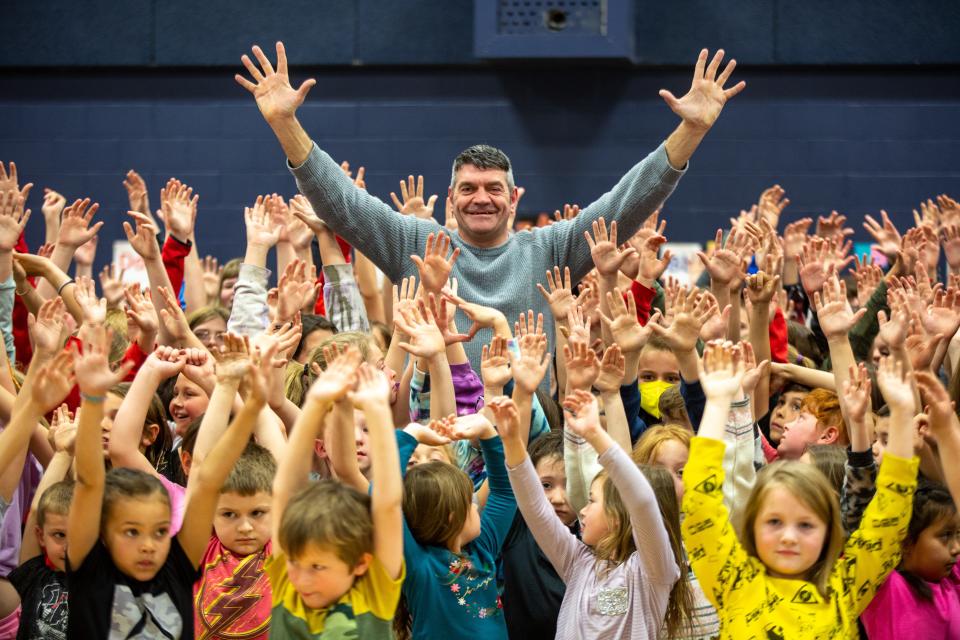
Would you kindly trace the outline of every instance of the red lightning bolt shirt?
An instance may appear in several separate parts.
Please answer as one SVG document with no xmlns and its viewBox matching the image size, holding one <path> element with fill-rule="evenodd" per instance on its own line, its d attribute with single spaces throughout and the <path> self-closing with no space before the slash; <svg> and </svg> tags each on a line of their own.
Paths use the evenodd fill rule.
<svg viewBox="0 0 960 640">
<path fill-rule="evenodd" d="M 269 580 L 263 569 L 264 562 L 271 552 L 273 543 L 269 542 L 259 552 L 245 556 L 236 555 L 224 547 L 216 536 L 212 536 L 200 567 L 202 574 L 194 587 L 195 634 L 196 640 L 267 640 L 270 627 L 272 596 Z"/>
</svg>

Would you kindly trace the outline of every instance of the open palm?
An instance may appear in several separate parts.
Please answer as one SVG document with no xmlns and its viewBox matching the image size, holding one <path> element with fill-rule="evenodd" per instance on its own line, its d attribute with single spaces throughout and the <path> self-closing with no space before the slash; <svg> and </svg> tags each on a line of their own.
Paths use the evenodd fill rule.
<svg viewBox="0 0 960 640">
<path fill-rule="evenodd" d="M 309 91 L 317 82 L 312 78 L 303 82 L 298 89 L 294 90 L 289 79 L 285 50 L 282 42 L 276 44 L 277 60 L 276 71 L 259 46 L 254 46 L 252 50 L 263 71 L 244 54 L 241 60 L 255 82 L 252 82 L 238 74 L 234 76 L 238 83 L 253 94 L 261 114 L 268 122 L 293 116 L 297 109 L 304 101 Z"/>
<path fill-rule="evenodd" d="M 718 50 L 707 66 L 708 50 L 703 48 L 698 58 L 690 90 L 679 100 L 669 91 L 663 89 L 659 92 L 673 112 L 687 124 L 699 130 L 708 130 L 718 117 L 727 100 L 738 94 L 747 85 L 744 81 L 724 90 L 725 85 L 736 65 L 736 60 L 731 60 L 719 76 L 716 76 L 725 52 Z"/>
</svg>

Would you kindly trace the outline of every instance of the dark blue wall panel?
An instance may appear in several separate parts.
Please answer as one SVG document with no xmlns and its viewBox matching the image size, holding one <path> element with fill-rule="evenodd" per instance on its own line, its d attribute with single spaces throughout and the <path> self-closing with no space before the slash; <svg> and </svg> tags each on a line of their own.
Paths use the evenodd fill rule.
<svg viewBox="0 0 960 640">
<path fill-rule="evenodd" d="M 187 66 L 232 65 L 254 42 L 266 47 L 281 38 L 288 46 L 292 63 L 317 65 L 488 64 L 474 57 L 474 2 L 493 3 L 497 0 L 279 0 L 256 2 L 249 0 L 128 0 L 122 1 L 2 0 L 3 36 L 0 40 L 0 66 Z M 701 47 L 726 48 L 744 62 L 755 64 L 960 64 L 960 7 L 956 0 L 694 0 L 649 2 L 634 0 L 635 60 L 640 64 L 688 64 Z M 549 9 L 551 0 L 530 0 L 531 5 Z M 557 57 L 566 57 L 562 47 L 555 47 Z"/>
<path fill-rule="evenodd" d="M 431 70 L 293 69 L 295 81 L 313 74 L 319 81 L 299 115 L 309 131 L 334 157 L 366 166 L 369 190 L 387 202 L 399 179 L 410 173 L 424 173 L 428 192 L 444 194 L 454 154 L 472 143 L 486 142 L 503 147 L 513 158 L 518 184 L 527 188 L 520 215 L 530 216 L 574 202 L 586 205 L 612 185 L 622 173 L 662 141 L 677 122 L 656 93 L 661 86 L 682 92 L 690 81 L 687 72 L 600 68 L 556 69 L 536 67 L 493 70 L 463 67 Z M 749 82 L 746 91 L 729 104 L 665 208 L 672 241 L 702 241 L 741 209 L 749 206 L 764 187 L 779 181 L 793 200 L 787 219 L 839 210 L 852 216 L 858 230 L 862 215 L 886 208 L 904 225 L 919 200 L 941 192 L 960 194 L 960 117 L 960 86 L 950 70 L 858 71 L 778 69 L 737 72 Z M 71 198 L 89 196 L 100 202 L 104 226 L 100 265 L 109 258 L 110 241 L 121 238 L 126 201 L 121 182 L 126 169 L 135 168 L 146 176 L 155 205 L 159 188 L 172 175 L 187 181 L 200 194 L 199 249 L 225 259 L 243 253 L 242 208 L 263 192 L 295 193 L 282 153 L 250 97 L 232 81 L 233 69 L 217 71 L 145 71 L 0 73 L 0 160 L 16 160 L 24 178 L 38 185 L 29 203 L 38 213 L 43 186 L 55 188 Z M 42 237 L 42 218 L 37 214 L 28 225 L 28 241 L 35 247 Z"/>
</svg>

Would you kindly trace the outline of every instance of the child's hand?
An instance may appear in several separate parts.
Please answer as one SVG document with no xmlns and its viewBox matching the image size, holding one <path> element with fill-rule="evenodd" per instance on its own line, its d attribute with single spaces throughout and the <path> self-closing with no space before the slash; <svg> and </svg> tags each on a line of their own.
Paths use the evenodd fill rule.
<svg viewBox="0 0 960 640">
<path fill-rule="evenodd" d="M 416 439 L 419 444 L 424 444 L 430 446 L 442 446 L 450 443 L 450 434 L 455 416 L 450 416 L 445 418 L 431 421 L 427 426 L 416 423 L 410 423 L 403 430 Z"/>
<path fill-rule="evenodd" d="M 356 379 L 356 388 L 348 393 L 348 397 L 355 407 L 359 409 L 368 409 L 378 407 L 389 408 L 389 402 L 391 390 L 387 377 L 383 372 L 364 362 L 357 370 Z"/>
<path fill-rule="evenodd" d="M 498 396 L 490 400 L 486 405 L 493 415 L 496 422 L 496 427 L 501 437 L 504 441 L 511 440 L 515 441 L 520 439 L 520 415 L 519 410 L 513 400 L 505 396 Z"/>
<path fill-rule="evenodd" d="M 285 322 L 310 305 L 316 294 L 319 286 L 316 281 L 315 268 L 312 267 L 313 272 L 308 271 L 306 261 L 295 259 L 286 266 L 278 282 L 278 294 L 277 315 L 278 321 Z"/>
<path fill-rule="evenodd" d="M 628 246 L 621 251 L 617 244 L 617 224 L 615 220 L 610 224 L 609 237 L 604 217 L 600 218 L 592 223 L 594 238 L 587 231 L 583 232 L 590 249 L 592 258 L 599 274 L 604 277 L 615 277 L 623 264 L 628 258 L 635 257 L 637 253 L 636 249 Z"/>
<path fill-rule="evenodd" d="M 888 297 L 891 303 L 891 307 L 889 319 L 885 311 L 881 310 L 878 313 L 879 330 L 878 334 L 891 351 L 896 351 L 903 348 L 907 336 L 909 321 L 905 307 L 897 306 L 894 302 L 897 298 L 896 290 L 891 290 Z"/>
<path fill-rule="evenodd" d="M 215 362 L 212 356 L 204 349 L 192 348 L 183 349 L 186 359 L 182 373 L 187 378 L 199 386 L 209 395 L 212 393 L 215 383 L 216 378 L 215 367 Z"/>
<path fill-rule="evenodd" d="M 534 314 L 533 310 L 528 310 L 526 316 L 521 312 L 519 315 L 518 320 L 514 325 L 515 335 L 517 339 L 522 339 L 528 336 L 540 336 L 544 335 L 543 330 L 544 318 L 542 313 L 538 313 L 536 317 L 536 325 L 534 322 Z"/>
<path fill-rule="evenodd" d="M 576 298 L 573 296 L 570 271 L 569 267 L 565 267 L 561 278 L 560 268 L 555 266 L 552 273 L 546 270 L 546 277 L 549 290 L 545 289 L 542 284 L 537 283 L 537 287 L 541 294 L 547 302 L 554 317 L 555 322 L 562 325 L 567 321 L 568 314 L 576 304 Z"/>
<path fill-rule="evenodd" d="M 754 304 L 769 304 L 780 287 L 780 277 L 778 268 L 782 270 L 782 258 L 770 267 L 775 270 L 769 275 L 761 271 L 746 278 L 746 293 L 749 300 Z"/>
<path fill-rule="evenodd" d="M 453 440 L 465 440 L 488 439 L 497 435 L 497 433 L 490 421 L 483 415 L 478 413 L 457 417 L 453 423 L 451 429 L 450 438 Z"/>
<path fill-rule="evenodd" d="M 821 328 L 828 339 L 841 337 L 845 337 L 859 320 L 866 314 L 866 309 L 861 309 L 854 313 L 849 305 L 845 283 L 840 281 L 834 275 L 826 279 L 821 291 L 813 293 L 813 302 Z"/>
<path fill-rule="evenodd" d="M 401 309 L 400 314 L 395 314 L 394 319 L 396 326 L 408 336 L 410 341 L 399 342 L 399 346 L 413 356 L 427 358 L 431 358 L 445 352 L 446 344 L 442 333 L 432 316 L 429 316 L 422 299 L 419 305 L 412 309 Z"/>
<path fill-rule="evenodd" d="M 120 303 L 124 298 L 124 286 L 122 281 L 125 269 L 119 269 L 114 265 L 110 264 L 105 266 L 98 276 L 103 294 L 107 301 L 107 305 L 108 309 L 114 309 L 119 308 Z"/>
<path fill-rule="evenodd" d="M 943 437 L 953 431 L 960 431 L 960 421 L 957 417 L 954 402 L 950 400 L 950 395 L 933 373 L 928 371 L 919 371 L 912 374 L 917 386 L 929 420 L 930 433 L 935 439 Z"/>
<path fill-rule="evenodd" d="M 547 351 L 547 340 L 543 334 L 528 334 L 518 340 L 520 352 L 519 358 L 508 350 L 512 374 L 517 388 L 528 394 L 533 394 L 545 376 L 550 360 Z"/>
<path fill-rule="evenodd" d="M 63 328 L 63 317 L 65 305 L 61 297 L 55 297 L 43 303 L 37 313 L 36 317 L 28 315 L 28 327 L 34 350 L 38 352 L 55 353 L 61 346 L 61 335 Z"/>
<path fill-rule="evenodd" d="M 75 250 L 95 236 L 103 225 L 103 220 L 91 225 L 92 219 L 99 207 L 98 203 L 90 204 L 89 198 L 82 200 L 77 200 L 63 211 L 57 240 L 57 244 L 70 247 Z"/>
<path fill-rule="evenodd" d="M 444 288 L 442 292 L 443 300 L 456 305 L 473 323 L 466 335 L 471 340 L 479 329 L 487 327 L 494 328 L 498 325 L 508 327 L 504 314 L 496 309 L 476 303 L 470 303 L 456 295 L 450 288 Z"/>
<path fill-rule="evenodd" d="M 745 373 L 741 385 L 744 393 L 752 397 L 763 373 L 769 366 L 769 360 L 765 360 L 757 364 L 754 350 L 752 344 L 747 341 L 741 341 L 739 345 L 742 353 Z"/>
<path fill-rule="evenodd" d="M 163 301 L 164 305 L 160 310 L 159 314 L 165 329 L 172 339 L 182 346 L 187 340 L 191 330 L 184 314 L 175 295 L 171 292 L 169 288 L 161 286 L 157 288 Z M 156 244 L 156 240 L 152 241 Z"/>
<path fill-rule="evenodd" d="M 427 302 L 425 306 L 422 298 L 418 303 L 418 307 L 425 318 L 433 320 L 443 337 L 445 345 L 469 341 L 475 333 L 473 328 L 469 334 L 458 333 L 455 324 L 451 322 L 453 313 L 455 313 L 455 306 L 446 302 L 444 298 L 438 299 L 433 292 L 428 292 L 426 298 Z M 457 279 L 452 279 L 451 284 L 452 288 L 444 289 L 451 292 L 456 296 L 457 284 Z"/>
<path fill-rule="evenodd" d="M 323 402 L 336 402 L 343 398 L 356 379 L 356 372 L 362 360 L 360 352 L 354 346 L 334 357 L 331 350 L 324 351 L 327 361 L 327 368 L 319 374 L 308 392 L 308 398 Z"/>
<path fill-rule="evenodd" d="M 694 350 L 704 324 L 717 312 L 717 300 L 712 294 L 702 292 L 694 288 L 686 293 L 681 289 L 676 298 L 672 309 L 673 313 L 673 321 L 667 328 L 656 322 L 648 322 L 647 326 L 656 334 L 666 342 L 675 353 L 686 353 Z"/>
<path fill-rule="evenodd" d="M 124 289 L 123 293 L 127 303 L 126 316 L 137 325 L 142 333 L 149 335 L 157 335 L 159 320 L 148 289 L 145 295 L 142 291 L 139 284 L 134 283 Z"/>
<path fill-rule="evenodd" d="M 615 341 L 625 353 L 637 352 L 645 345 L 651 334 L 651 327 L 659 321 L 659 311 L 655 312 L 650 318 L 645 326 L 641 326 L 637 318 L 636 303 L 631 291 L 625 303 L 623 293 L 619 288 L 615 288 L 613 292 L 607 292 L 607 302 L 612 317 L 608 317 L 601 312 L 601 320 L 611 333 Z"/>
<path fill-rule="evenodd" d="M 485 388 L 494 389 L 502 389 L 512 377 L 509 365 L 507 346 L 507 339 L 494 335 L 489 346 L 485 345 L 482 347 L 481 362 L 481 376 Z"/>
<path fill-rule="evenodd" d="M 566 360 L 567 376 L 567 384 L 571 389 L 590 390 L 600 374 L 600 362 L 595 352 L 585 343 L 578 341 L 564 345 L 564 356 Z"/>
<path fill-rule="evenodd" d="M 156 240 L 157 228 L 147 215 L 136 211 L 128 211 L 128 215 L 133 218 L 136 223 L 136 231 L 129 222 L 123 221 L 123 227 L 128 241 L 133 248 L 145 261 L 149 262 L 160 257 L 160 250 Z"/>
<path fill-rule="evenodd" d="M 185 351 L 168 346 L 158 346 L 147 358 L 141 370 L 146 371 L 153 371 L 162 379 L 167 379 L 175 376 L 182 372 L 187 360 L 187 356 Z"/>
<path fill-rule="evenodd" d="M 76 285 L 74 293 L 77 304 L 81 307 L 83 320 L 83 324 L 94 325 L 98 325 L 103 323 L 106 318 L 107 301 L 97 297 L 96 293 L 95 284 L 91 278 L 84 276 L 78 276 L 76 279 Z"/>
<path fill-rule="evenodd" d="M 253 406 L 262 408 L 267 403 L 268 385 L 268 379 L 267 371 L 272 365 L 276 347 L 273 346 L 265 352 L 256 351 L 253 355 L 251 365 L 248 369 L 242 385 L 244 393 L 245 402 Z"/>
<path fill-rule="evenodd" d="M 848 419 L 853 423 L 863 423 L 866 418 L 866 413 L 870 409 L 872 385 L 865 364 L 861 363 L 857 366 L 850 365 L 848 379 L 843 381 L 843 393 L 840 399 L 846 409 Z"/>
<path fill-rule="evenodd" d="M 589 392 L 582 389 L 576 389 L 567 394 L 563 403 L 566 427 L 575 434 L 588 440 L 598 432 L 602 430 L 600 425 L 598 404 L 596 398 Z"/>
<path fill-rule="evenodd" d="M 625 359 L 618 344 L 613 344 L 605 350 L 603 357 L 600 363 L 600 373 L 593 386 L 602 393 L 609 393 L 618 392 L 622 384 L 625 373 Z"/>
<path fill-rule="evenodd" d="M 714 341 L 705 345 L 703 357 L 700 366 L 700 380 L 705 396 L 709 399 L 729 402 L 740 390 L 745 372 L 739 347 L 729 342 Z"/>
<path fill-rule="evenodd" d="M 77 429 L 77 425 L 72 414 L 66 404 L 61 404 L 58 408 L 53 411 L 50 429 L 48 433 L 48 439 L 53 449 L 57 452 L 64 452 L 72 456 L 74 455 L 74 448 Z"/>
<path fill-rule="evenodd" d="M 58 355 L 43 365 L 37 374 L 37 378 L 31 389 L 31 400 L 40 409 L 41 414 L 45 414 L 61 403 L 76 383 L 73 360 L 70 353 L 62 350 Z"/>
<path fill-rule="evenodd" d="M 877 384 L 885 400 L 892 410 L 898 409 L 915 415 L 915 399 L 907 375 L 907 370 L 903 362 L 892 356 L 881 357 L 876 373 Z"/>
<path fill-rule="evenodd" d="M 123 362 L 116 371 L 110 371 L 108 356 L 112 339 L 112 331 L 103 326 L 89 327 L 87 338 L 83 345 L 84 352 L 80 355 L 75 344 L 71 345 L 73 359 L 77 382 L 82 393 L 92 398 L 103 398 L 109 390 L 123 380 L 135 364 L 130 361 Z"/>
<path fill-rule="evenodd" d="M 427 236 L 425 251 L 423 258 L 416 254 L 409 256 L 417 268 L 420 276 L 421 284 L 427 291 L 439 294 L 448 281 L 455 262 L 460 253 L 460 248 L 455 248 L 449 256 L 448 253 L 451 243 L 450 237 L 439 231 L 435 234 L 431 233 Z"/>
<path fill-rule="evenodd" d="M 263 247 L 268 249 L 276 245 L 279 240 L 282 225 L 276 223 L 269 215 L 266 209 L 266 201 L 264 196 L 258 196 L 253 207 L 245 207 L 245 218 L 247 244 Z"/>
<path fill-rule="evenodd" d="M 246 376 L 251 366 L 249 337 L 228 333 L 223 335 L 223 343 L 218 354 L 215 354 L 215 374 L 218 382 L 222 383 L 231 382 L 238 382 Z"/>
</svg>

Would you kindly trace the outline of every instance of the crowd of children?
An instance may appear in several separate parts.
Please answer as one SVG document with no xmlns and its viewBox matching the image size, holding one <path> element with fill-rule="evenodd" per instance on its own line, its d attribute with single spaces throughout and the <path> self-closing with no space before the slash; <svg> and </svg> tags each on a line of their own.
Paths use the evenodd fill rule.
<svg viewBox="0 0 960 640">
<path fill-rule="evenodd" d="M 278 42 L 276 68 L 258 46 L 239 77 L 281 143 L 302 196 L 263 196 L 245 210 L 246 251 L 223 266 L 198 252 L 198 195 L 176 178 L 165 184 L 154 212 L 142 177 L 129 172 L 127 240 L 143 261 L 150 285 L 129 284 L 110 266 L 93 279 L 99 205 L 45 189 L 42 211 L 47 243 L 30 253 L 23 239 L 32 184 L 22 185 L 15 163 L 0 166 L 0 450 L 0 640 L 136 638 L 688 639 L 960 638 L 960 417 L 960 204 L 945 195 L 921 204 L 910 229 L 867 215 L 863 227 L 875 242 L 871 257 L 849 256 L 853 231 L 840 213 L 785 222 L 785 190 L 771 186 L 702 252 L 703 277 L 686 285 L 667 277 L 666 216 L 658 211 L 727 101 L 745 85 L 726 86 L 736 64 L 702 51 L 687 95 L 660 92 L 682 124 L 609 192 L 584 210 L 569 206 L 538 228 L 514 220 L 521 191 L 505 154 L 484 144 L 469 148 L 454 160 L 445 225 L 439 225 L 421 179 L 401 181 L 395 210 L 366 192 L 364 171 L 338 165 L 307 136 L 294 117 L 314 83 L 291 86 L 283 46 Z M 271 289 L 270 251 L 275 251 L 276 286 Z"/>
</svg>

